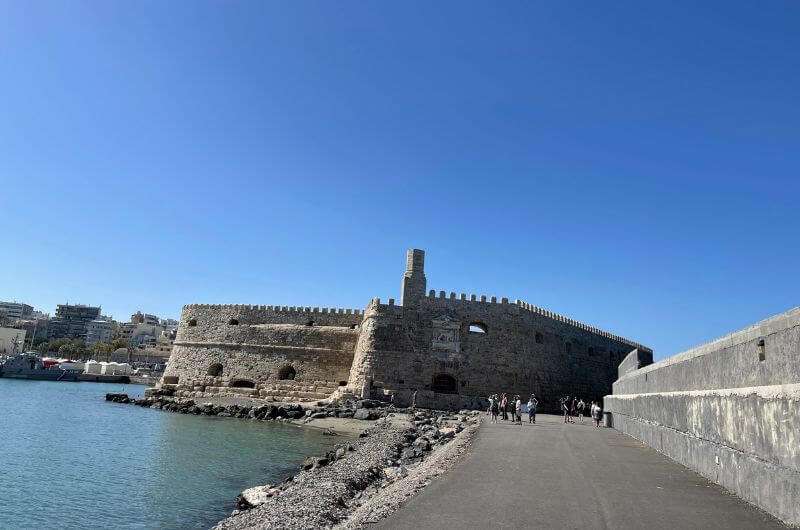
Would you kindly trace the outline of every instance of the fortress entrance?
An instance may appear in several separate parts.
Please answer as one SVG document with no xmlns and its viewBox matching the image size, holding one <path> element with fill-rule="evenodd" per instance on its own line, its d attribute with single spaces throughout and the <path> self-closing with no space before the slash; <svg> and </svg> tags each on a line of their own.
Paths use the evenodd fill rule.
<svg viewBox="0 0 800 530">
<path fill-rule="evenodd" d="M 455 378 L 448 374 L 438 374 L 433 377 L 433 381 L 431 387 L 432 391 L 439 393 L 452 394 L 457 394 L 457 382 Z"/>
</svg>

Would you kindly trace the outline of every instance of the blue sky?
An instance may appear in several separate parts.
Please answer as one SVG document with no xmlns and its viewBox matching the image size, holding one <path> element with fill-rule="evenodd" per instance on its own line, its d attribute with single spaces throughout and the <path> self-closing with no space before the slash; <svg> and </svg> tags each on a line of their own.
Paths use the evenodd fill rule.
<svg viewBox="0 0 800 530">
<path fill-rule="evenodd" d="M 177 318 L 184 303 L 236 303 L 361 307 L 373 296 L 398 298 L 406 248 L 426 248 L 429 288 L 523 299 L 648 344 L 660 358 L 800 304 L 798 232 L 800 225 L 800 5 L 796 2 L 673 2 L 650 5 L 634 2 L 473 3 L 465 2 L 112 2 L 0 2 L 0 181 L 4 250 L 0 266 L 0 299 L 18 299 L 50 312 L 64 301 L 102 305 L 106 313 L 125 320 L 136 309 Z"/>
</svg>

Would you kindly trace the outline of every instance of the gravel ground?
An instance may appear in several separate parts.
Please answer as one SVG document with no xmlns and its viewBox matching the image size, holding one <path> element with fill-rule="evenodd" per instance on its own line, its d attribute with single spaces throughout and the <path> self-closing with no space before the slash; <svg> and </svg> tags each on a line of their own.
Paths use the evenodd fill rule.
<svg viewBox="0 0 800 530">
<path fill-rule="evenodd" d="M 414 414 L 391 414 L 378 421 L 357 440 L 342 444 L 323 458 L 309 458 L 305 467 L 312 468 L 300 472 L 283 484 L 275 486 L 274 494 L 259 505 L 237 513 L 219 523 L 215 528 L 221 530 L 282 528 L 295 529 L 326 528 L 358 528 L 388 515 L 436 476 L 448 469 L 468 445 L 479 424 L 479 415 L 421 411 Z"/>
<path fill-rule="evenodd" d="M 378 521 L 392 514 L 404 503 L 425 487 L 436 477 L 443 474 L 455 464 L 469 447 L 475 434 L 479 427 L 479 422 L 467 426 L 453 441 L 434 452 L 418 466 L 410 470 L 408 476 L 404 479 L 391 483 L 374 495 L 368 497 L 365 502 L 356 508 L 348 519 L 336 526 L 337 529 L 357 529 Z"/>
</svg>

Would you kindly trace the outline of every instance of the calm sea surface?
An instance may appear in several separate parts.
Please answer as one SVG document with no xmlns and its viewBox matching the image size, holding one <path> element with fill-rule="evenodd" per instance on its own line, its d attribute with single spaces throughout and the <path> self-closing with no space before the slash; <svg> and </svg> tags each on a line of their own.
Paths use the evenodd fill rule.
<svg viewBox="0 0 800 530">
<path fill-rule="evenodd" d="M 0 529 L 36 528 L 171 529 L 208 528 L 231 512 L 236 495 L 249 486 L 278 481 L 294 470 L 305 456 L 322 452 L 337 440 L 310 429 L 236 419 L 192 416 L 105 402 L 104 393 L 120 391 L 139 396 L 145 388 L 137 385 L 27 381 L 0 378 Z"/>
</svg>

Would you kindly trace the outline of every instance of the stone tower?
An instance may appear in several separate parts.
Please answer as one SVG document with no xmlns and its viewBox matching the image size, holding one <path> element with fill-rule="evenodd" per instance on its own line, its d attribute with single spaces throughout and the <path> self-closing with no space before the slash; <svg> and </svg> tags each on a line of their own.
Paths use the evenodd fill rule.
<svg viewBox="0 0 800 530">
<path fill-rule="evenodd" d="M 426 278 L 424 272 L 424 263 L 425 251 L 417 249 L 409 249 L 407 252 L 406 269 L 403 276 L 401 302 L 402 306 L 414 306 L 418 304 L 418 301 L 425 297 L 426 287 Z"/>
</svg>

